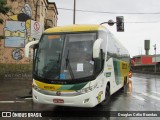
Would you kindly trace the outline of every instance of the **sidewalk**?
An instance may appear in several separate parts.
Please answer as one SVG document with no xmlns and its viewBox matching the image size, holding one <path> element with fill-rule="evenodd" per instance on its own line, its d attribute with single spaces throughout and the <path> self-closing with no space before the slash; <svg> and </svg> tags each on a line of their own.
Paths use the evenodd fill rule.
<svg viewBox="0 0 160 120">
<path fill-rule="evenodd" d="M 25 79 L 19 79 L 13 78 L 11 79 L 0 79 L 1 82 L 0 87 L 0 101 L 15 100 L 17 100 L 15 99 L 19 96 L 21 97 L 25 96 L 29 96 L 30 95 L 29 93 L 31 89 L 32 80 L 31 78 Z"/>
</svg>

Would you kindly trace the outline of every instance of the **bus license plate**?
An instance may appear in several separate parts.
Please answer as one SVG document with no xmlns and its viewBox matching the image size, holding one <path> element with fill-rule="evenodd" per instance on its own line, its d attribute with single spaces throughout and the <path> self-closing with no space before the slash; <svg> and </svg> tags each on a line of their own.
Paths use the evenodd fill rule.
<svg viewBox="0 0 160 120">
<path fill-rule="evenodd" d="M 53 99 L 53 102 L 56 103 L 64 103 L 64 100 L 62 99 Z"/>
</svg>

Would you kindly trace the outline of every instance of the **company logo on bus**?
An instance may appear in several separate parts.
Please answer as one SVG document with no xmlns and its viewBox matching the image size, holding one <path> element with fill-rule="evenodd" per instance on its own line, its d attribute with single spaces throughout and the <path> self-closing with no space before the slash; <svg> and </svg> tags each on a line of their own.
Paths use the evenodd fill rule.
<svg viewBox="0 0 160 120">
<path fill-rule="evenodd" d="M 57 96 L 60 96 L 61 94 L 60 90 L 59 92 L 58 90 L 56 93 Z"/>
</svg>

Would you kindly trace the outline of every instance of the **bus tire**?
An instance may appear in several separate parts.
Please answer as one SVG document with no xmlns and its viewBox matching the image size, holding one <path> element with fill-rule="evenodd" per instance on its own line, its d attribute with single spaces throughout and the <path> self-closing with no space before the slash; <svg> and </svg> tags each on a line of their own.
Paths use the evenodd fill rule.
<svg viewBox="0 0 160 120">
<path fill-rule="evenodd" d="M 107 85 L 105 93 L 105 98 L 100 104 L 103 106 L 108 105 L 110 101 L 110 89 Z"/>
<path fill-rule="evenodd" d="M 127 93 L 128 84 L 127 81 L 127 77 L 125 77 L 123 89 L 124 93 Z"/>
</svg>

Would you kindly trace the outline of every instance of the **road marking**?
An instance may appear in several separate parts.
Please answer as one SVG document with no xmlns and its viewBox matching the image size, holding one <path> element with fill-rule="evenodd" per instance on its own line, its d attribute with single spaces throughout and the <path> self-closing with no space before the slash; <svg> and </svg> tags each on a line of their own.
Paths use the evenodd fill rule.
<svg viewBox="0 0 160 120">
<path fill-rule="evenodd" d="M 32 100 L 32 98 L 24 98 L 27 100 Z"/>
<path fill-rule="evenodd" d="M 152 92 L 160 95 L 160 93 L 155 91 L 152 91 Z"/>
<path fill-rule="evenodd" d="M 141 97 L 136 95 L 132 95 L 133 97 L 139 100 L 144 101 L 145 99 Z"/>
<path fill-rule="evenodd" d="M 144 95 L 152 98 L 158 100 L 160 100 L 160 98 L 153 95 L 152 95 L 145 93 L 141 93 Z"/>
<path fill-rule="evenodd" d="M 27 101 L 0 101 L 0 103 L 3 103 L 1 104 L 6 103 L 25 103 Z"/>
</svg>

